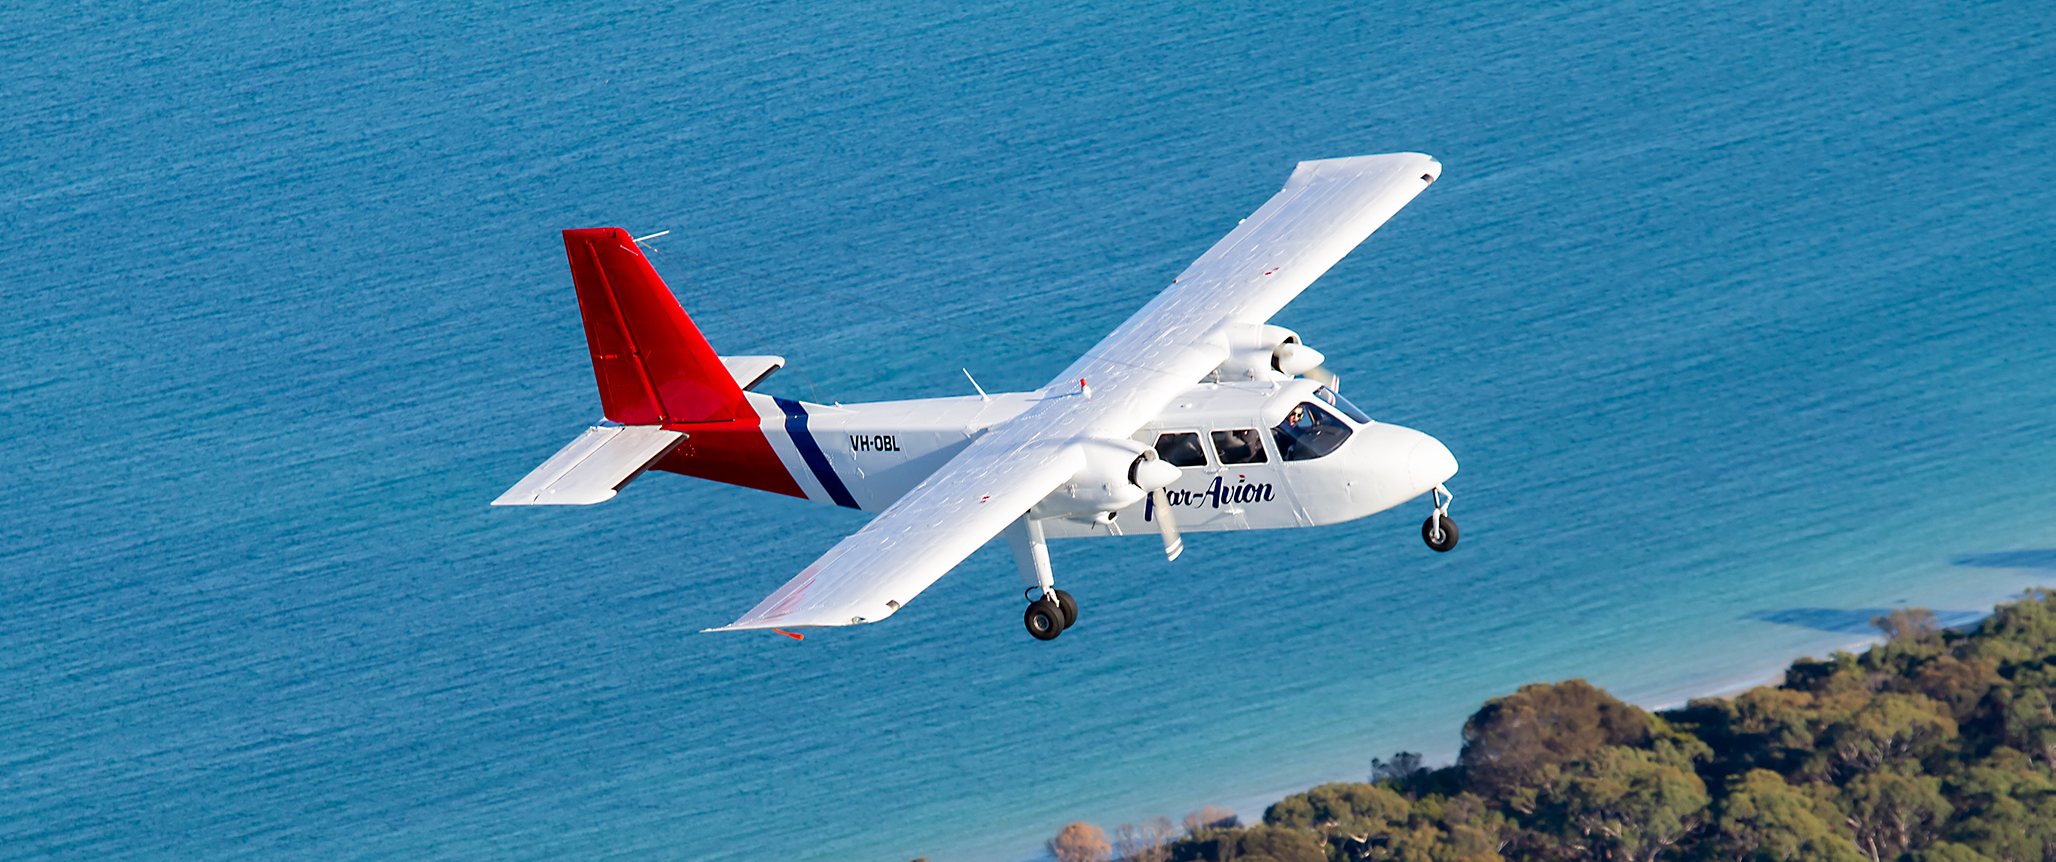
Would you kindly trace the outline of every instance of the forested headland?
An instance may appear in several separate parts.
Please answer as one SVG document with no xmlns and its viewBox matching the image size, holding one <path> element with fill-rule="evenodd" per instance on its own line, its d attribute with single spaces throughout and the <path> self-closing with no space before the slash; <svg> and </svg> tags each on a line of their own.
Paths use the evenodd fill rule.
<svg viewBox="0 0 2056 862">
<path fill-rule="evenodd" d="M 1180 830 L 1163 820 L 1106 833 L 1085 823 L 1071 824 L 1048 847 L 1063 862 L 1114 858 L 1146 862 L 1355 862 L 1497 862 L 1501 860 L 1756 860 L 1760 862 L 2056 862 L 2056 719 L 2050 704 L 2056 684 L 2056 592 L 2037 591 L 2028 599 L 2004 605 L 1969 631 L 1942 630 L 1928 611 L 1900 611 L 1875 621 L 1889 639 L 1863 652 L 1794 662 L 1781 683 L 1651 714 L 1581 680 L 1531 685 L 1487 703 L 1465 722 L 1461 754 L 1453 765 L 1428 769 L 1407 752 L 1373 762 L 1370 782 L 1326 784 L 1284 799 L 1247 827 L 1225 812 L 1189 816 Z"/>
</svg>

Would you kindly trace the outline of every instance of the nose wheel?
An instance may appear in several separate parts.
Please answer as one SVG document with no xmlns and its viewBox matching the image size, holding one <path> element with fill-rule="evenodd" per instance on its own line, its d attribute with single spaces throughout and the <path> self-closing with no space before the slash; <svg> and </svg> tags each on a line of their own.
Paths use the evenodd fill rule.
<svg viewBox="0 0 2056 862">
<path fill-rule="evenodd" d="M 1078 606 L 1071 594 L 1062 590 L 1052 590 L 1031 603 L 1024 614 L 1024 624 L 1031 635 L 1040 640 L 1053 640 L 1069 627 L 1075 623 L 1078 617 Z"/>
<path fill-rule="evenodd" d="M 1458 530 L 1454 521 L 1448 517 L 1447 510 L 1454 496 L 1439 484 L 1433 489 L 1434 511 L 1422 526 L 1422 537 L 1427 546 L 1438 552 L 1448 552 L 1458 544 Z"/>
</svg>

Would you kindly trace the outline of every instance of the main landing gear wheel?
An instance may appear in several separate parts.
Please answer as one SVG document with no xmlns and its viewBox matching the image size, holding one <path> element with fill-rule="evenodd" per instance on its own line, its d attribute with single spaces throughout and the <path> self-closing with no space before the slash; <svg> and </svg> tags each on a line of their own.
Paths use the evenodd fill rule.
<svg viewBox="0 0 2056 862">
<path fill-rule="evenodd" d="M 1024 624 L 1032 636 L 1040 640 L 1052 640 L 1062 633 L 1065 627 L 1065 615 L 1057 603 L 1042 599 L 1029 605 L 1024 615 Z"/>
<path fill-rule="evenodd" d="M 1446 516 L 1439 513 L 1431 516 L 1422 524 L 1422 536 L 1427 546 L 1438 552 L 1448 552 L 1458 544 L 1458 530 L 1455 522 Z"/>
<path fill-rule="evenodd" d="M 1058 588 L 1055 593 L 1058 606 L 1063 615 L 1065 630 L 1076 624 L 1079 614 L 1078 606 L 1071 594 Z"/>
</svg>

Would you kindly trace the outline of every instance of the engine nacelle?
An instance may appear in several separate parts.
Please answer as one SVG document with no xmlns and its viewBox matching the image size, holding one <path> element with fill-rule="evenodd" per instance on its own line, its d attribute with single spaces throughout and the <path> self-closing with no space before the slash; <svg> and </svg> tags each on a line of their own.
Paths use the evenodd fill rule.
<svg viewBox="0 0 2056 862">
<path fill-rule="evenodd" d="M 1228 358 L 1214 371 L 1213 379 L 1223 382 L 1247 380 L 1275 381 L 1304 376 L 1337 389 L 1340 380 L 1324 367 L 1324 354 L 1301 343 L 1295 332 L 1273 324 L 1225 326 L 1216 332 L 1215 339 L 1225 347 Z"/>
<path fill-rule="evenodd" d="M 1300 376 L 1321 366 L 1325 359 L 1324 355 L 1313 349 L 1297 342 L 1285 342 L 1276 346 L 1272 352 L 1272 369 L 1289 376 Z"/>
<path fill-rule="evenodd" d="M 1268 324 L 1254 325 L 1243 324 L 1222 327 L 1214 336 L 1226 347 L 1227 357 L 1214 372 L 1220 381 L 1263 380 L 1285 379 L 1290 376 L 1279 371 L 1275 364 L 1275 353 L 1281 345 L 1299 343 L 1297 334 L 1282 327 Z"/>
<path fill-rule="evenodd" d="M 1093 439 L 1082 443 L 1086 463 L 1069 482 L 1054 491 L 1031 510 L 1031 517 L 1039 518 L 1089 516 L 1109 521 L 1112 513 L 1140 502 L 1153 490 L 1174 483 L 1182 474 L 1180 468 L 1158 459 L 1153 450 L 1141 443 L 1130 440 Z"/>
</svg>

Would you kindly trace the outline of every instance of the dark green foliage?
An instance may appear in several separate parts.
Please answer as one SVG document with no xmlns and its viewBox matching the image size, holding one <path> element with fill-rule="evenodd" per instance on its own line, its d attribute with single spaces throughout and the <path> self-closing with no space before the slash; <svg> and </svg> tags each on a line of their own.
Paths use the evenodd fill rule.
<svg viewBox="0 0 2056 862">
<path fill-rule="evenodd" d="M 1788 784 L 1777 773 L 1766 770 L 1752 770 L 1729 781 L 1719 817 L 1712 823 L 1702 845 L 1716 857 L 1767 862 L 1856 862 L 1865 858 L 1836 827 L 1841 814 L 1827 799 Z"/>
<path fill-rule="evenodd" d="M 1327 857 L 1322 844 L 1302 831 L 1260 824 L 1243 832 L 1238 842 L 1238 859 L 1248 862 L 1326 862 Z"/>
<path fill-rule="evenodd" d="M 1649 716 L 1640 709 L 1621 702 L 1579 678 L 1556 684 L 1530 684 L 1511 695 L 1491 700 L 1468 720 L 1463 730 L 1464 745 L 1457 764 L 1469 789 L 1489 798 L 1505 799 L 1524 789 L 1537 787 L 1551 768 L 1587 757 L 1604 746 L 1637 745 L 1650 737 Z"/>
<path fill-rule="evenodd" d="M 1411 810 L 1411 801 L 1392 790 L 1375 785 L 1336 783 L 1321 786 L 1282 800 L 1266 810 L 1263 820 L 1266 824 L 1306 829 L 1334 827 L 1349 831 L 1365 830 L 1382 831 L 1392 824 L 1405 822 Z"/>
<path fill-rule="evenodd" d="M 1261 824 L 1247 829 L 1229 828 L 1207 829 L 1191 834 L 1172 845 L 1169 856 L 1170 862 L 1292 862 L 1327 862 L 1329 857 L 1319 840 L 1300 830 Z"/>
<path fill-rule="evenodd" d="M 1658 859 L 1676 843 L 1695 832 L 1704 820 L 1709 799 L 1703 782 L 1693 769 L 1690 756 L 1663 740 L 1652 751 L 1625 746 L 1606 746 L 1556 772 L 1549 786 L 1540 790 L 1530 825 L 1559 839 L 1566 849 L 1634 862 Z"/>
<path fill-rule="evenodd" d="M 1403 782 L 1413 778 L 1425 770 L 1422 757 L 1419 753 L 1402 751 L 1394 754 L 1390 761 L 1374 758 L 1371 762 L 1373 783 L 1383 780 Z"/>
<path fill-rule="evenodd" d="M 1650 715 L 1581 680 L 1531 685 L 1489 702 L 1466 722 L 1458 764 L 1430 770 L 1408 753 L 1373 762 L 1372 784 L 1329 784 L 1280 800 L 1256 827 L 1195 829 L 1170 848 L 1175 860 L 1479 862 L 1604 859 L 1622 862 L 2056 862 L 2056 593 L 2038 590 L 2029 600 L 2004 605 L 1971 632 L 1942 630 L 1925 610 L 1902 610 L 1874 621 L 1890 639 L 1862 653 L 1795 661 L 1782 684 Z"/>
</svg>

